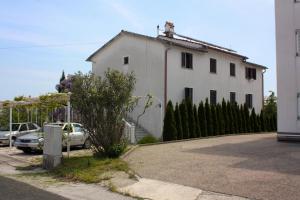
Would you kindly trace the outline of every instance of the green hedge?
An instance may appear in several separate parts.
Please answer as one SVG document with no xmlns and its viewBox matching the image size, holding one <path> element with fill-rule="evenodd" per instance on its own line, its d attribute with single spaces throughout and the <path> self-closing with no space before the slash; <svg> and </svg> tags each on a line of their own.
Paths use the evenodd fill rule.
<svg viewBox="0 0 300 200">
<path fill-rule="evenodd" d="M 173 107 L 173 103 L 169 100 L 166 110 L 163 132 L 163 140 L 166 141 L 186 139 L 221 135 L 228 134 L 252 133 L 265 132 L 272 132 L 277 130 L 277 120 L 276 115 L 267 115 L 262 111 L 257 115 L 254 108 L 250 109 L 245 105 L 239 105 L 236 103 L 225 102 L 224 98 L 221 104 L 214 105 L 210 105 L 207 98 L 204 103 L 202 100 L 198 106 L 194 104 L 188 99 L 183 101 L 179 104 L 176 104 L 175 108 Z"/>
</svg>

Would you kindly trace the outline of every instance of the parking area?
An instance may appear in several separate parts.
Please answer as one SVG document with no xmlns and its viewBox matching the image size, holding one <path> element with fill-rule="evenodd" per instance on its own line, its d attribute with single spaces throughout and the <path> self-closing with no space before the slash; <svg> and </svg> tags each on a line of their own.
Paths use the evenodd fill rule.
<svg viewBox="0 0 300 200">
<path fill-rule="evenodd" d="M 210 191 L 236 195 L 252 199 L 293 200 L 299 199 L 300 193 L 300 143 L 278 143 L 276 139 L 276 134 L 259 134 L 255 135 L 230 136 L 190 141 L 158 145 L 146 146 L 138 148 L 125 158 L 134 170 L 143 177 L 166 181 L 194 187 Z"/>
</svg>

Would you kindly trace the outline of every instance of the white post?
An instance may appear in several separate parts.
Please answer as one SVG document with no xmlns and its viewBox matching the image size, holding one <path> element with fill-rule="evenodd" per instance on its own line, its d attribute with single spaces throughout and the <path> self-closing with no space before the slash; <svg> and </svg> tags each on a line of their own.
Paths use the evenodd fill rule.
<svg viewBox="0 0 300 200">
<path fill-rule="evenodd" d="M 36 107 L 36 113 L 35 111 L 36 115 L 36 124 L 38 124 L 38 109 Z"/>
<path fill-rule="evenodd" d="M 70 132 L 71 129 L 70 128 L 71 127 L 70 124 L 70 96 L 67 104 L 68 109 L 67 109 L 68 111 L 67 112 L 68 116 L 67 114 L 68 129 L 69 129 L 68 131 L 67 146 L 67 151 L 68 157 L 69 159 L 70 149 Z"/>
<path fill-rule="evenodd" d="M 12 146 L 12 106 L 10 106 L 10 149 Z"/>
</svg>

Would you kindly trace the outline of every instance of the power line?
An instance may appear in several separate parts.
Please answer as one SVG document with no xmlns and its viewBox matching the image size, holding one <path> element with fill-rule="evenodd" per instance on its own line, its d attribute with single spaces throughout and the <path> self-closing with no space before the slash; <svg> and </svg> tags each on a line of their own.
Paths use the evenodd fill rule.
<svg viewBox="0 0 300 200">
<path fill-rule="evenodd" d="M 34 48 L 44 48 L 59 47 L 76 46 L 81 46 L 94 45 L 98 44 L 97 45 L 101 44 L 98 42 L 89 42 L 87 43 L 77 43 L 61 44 L 51 44 L 41 45 L 25 46 L 18 46 L 4 47 L 0 47 L 0 50 L 19 49 Z"/>
</svg>

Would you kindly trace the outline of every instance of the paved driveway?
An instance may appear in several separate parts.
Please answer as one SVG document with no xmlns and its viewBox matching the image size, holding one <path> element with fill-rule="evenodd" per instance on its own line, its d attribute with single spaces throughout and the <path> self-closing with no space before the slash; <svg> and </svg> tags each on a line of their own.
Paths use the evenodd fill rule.
<svg viewBox="0 0 300 200">
<path fill-rule="evenodd" d="M 295 200 L 300 198 L 300 143 L 277 143 L 275 134 L 261 134 L 259 135 L 254 135 L 232 136 L 183 142 L 141 147 L 132 152 L 129 156 L 124 159 L 130 162 L 132 168 L 143 177 L 176 183 L 216 192 L 237 195 L 254 199 L 287 200 Z"/>
</svg>

